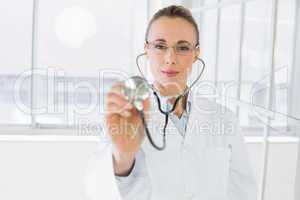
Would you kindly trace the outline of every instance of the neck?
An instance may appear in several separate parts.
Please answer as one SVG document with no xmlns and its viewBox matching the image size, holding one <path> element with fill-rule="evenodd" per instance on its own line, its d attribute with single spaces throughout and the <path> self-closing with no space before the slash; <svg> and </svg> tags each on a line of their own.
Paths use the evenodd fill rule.
<svg viewBox="0 0 300 200">
<path fill-rule="evenodd" d="M 185 111 L 186 107 L 187 95 L 186 95 L 181 98 L 180 99 L 176 106 L 176 107 L 173 113 L 174 114 L 178 117 L 180 118 L 184 111 Z M 172 98 L 171 100 L 170 98 L 170 103 L 173 105 L 175 102 L 176 98 Z"/>
<path fill-rule="evenodd" d="M 173 112 L 176 116 L 181 117 L 182 114 L 186 108 L 187 94 L 185 95 L 179 99 L 179 101 L 176 106 L 175 110 Z M 154 87 L 158 90 L 160 95 L 165 96 L 171 96 L 170 91 L 172 91 L 172 88 L 167 88 L 157 82 L 154 82 Z M 187 88 L 188 86 L 186 85 L 184 89 L 181 89 L 181 91 L 177 91 L 176 94 L 176 96 L 183 93 Z M 174 98 L 169 99 L 169 101 L 173 106 L 177 97 L 172 97 Z"/>
</svg>

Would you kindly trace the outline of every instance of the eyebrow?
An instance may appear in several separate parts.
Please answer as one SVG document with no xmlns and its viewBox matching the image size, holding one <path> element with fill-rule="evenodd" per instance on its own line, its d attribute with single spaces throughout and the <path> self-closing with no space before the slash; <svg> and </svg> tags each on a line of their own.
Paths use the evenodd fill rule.
<svg viewBox="0 0 300 200">
<path fill-rule="evenodd" d="M 186 43 L 191 44 L 191 43 L 185 40 L 180 40 L 176 43 L 179 44 Z M 165 42 L 166 44 L 166 40 L 162 38 L 160 38 L 158 39 L 154 40 L 160 42 Z"/>
<path fill-rule="evenodd" d="M 186 43 L 191 44 L 191 43 L 185 40 L 179 40 L 181 41 L 176 42 L 180 44 L 181 43 Z"/>
<path fill-rule="evenodd" d="M 157 39 L 154 41 L 166 42 L 166 40 L 164 39 Z"/>
</svg>

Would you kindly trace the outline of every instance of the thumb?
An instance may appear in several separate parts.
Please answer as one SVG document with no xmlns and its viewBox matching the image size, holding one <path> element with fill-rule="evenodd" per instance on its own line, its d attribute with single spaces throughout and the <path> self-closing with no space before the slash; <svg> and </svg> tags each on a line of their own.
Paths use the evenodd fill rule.
<svg viewBox="0 0 300 200">
<path fill-rule="evenodd" d="M 150 108 L 150 98 L 149 97 L 147 98 L 143 101 L 143 107 L 144 111 L 148 111 Z"/>
</svg>

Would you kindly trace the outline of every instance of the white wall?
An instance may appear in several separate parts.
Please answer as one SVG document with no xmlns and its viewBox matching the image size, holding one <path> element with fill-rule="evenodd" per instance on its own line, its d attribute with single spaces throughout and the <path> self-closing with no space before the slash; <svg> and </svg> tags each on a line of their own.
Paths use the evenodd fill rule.
<svg viewBox="0 0 300 200">
<path fill-rule="evenodd" d="M 21 141 L 17 139 L 0 141 L 0 199 L 11 200 L 29 199 L 32 200 L 64 200 L 68 199 L 77 200 L 83 200 L 87 199 L 84 192 L 82 180 L 89 155 L 94 151 L 97 145 L 97 141 L 75 139 L 77 140 L 59 139 L 63 137 L 57 136 L 57 140 L 48 141 L 41 136 L 40 139 Z M 293 194 L 296 163 L 297 143 L 271 143 L 270 150 L 269 170 L 267 184 L 267 200 L 293 200 Z M 258 180 L 261 165 L 260 158 L 262 147 L 260 143 L 252 142 L 248 144 L 248 149 L 252 164 Z"/>
</svg>

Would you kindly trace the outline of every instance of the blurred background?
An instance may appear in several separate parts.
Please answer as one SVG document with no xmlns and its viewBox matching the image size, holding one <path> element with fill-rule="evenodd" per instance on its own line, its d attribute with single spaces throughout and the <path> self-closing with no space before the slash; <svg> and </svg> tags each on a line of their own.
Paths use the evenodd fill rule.
<svg viewBox="0 0 300 200">
<path fill-rule="evenodd" d="M 207 66 L 196 92 L 227 106 L 235 112 L 239 120 L 259 188 L 258 200 L 300 200 L 300 150 L 299 146 L 300 126 L 300 56 L 300 0 L 126 0 L 119 1 L 89 0 L 12 0 L 8 1 L 0 0 L 0 6 L 0 180 L 0 199 L 86 199 L 81 182 L 85 165 L 89 154 L 94 151 L 101 134 L 102 124 L 101 117 L 104 113 L 104 95 L 115 80 L 120 80 L 137 73 L 135 57 L 143 51 L 144 37 L 148 21 L 158 9 L 173 4 L 179 4 L 191 9 L 200 29 L 200 39 L 201 55 Z"/>
</svg>

